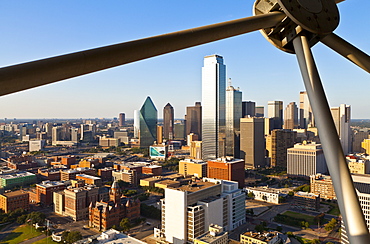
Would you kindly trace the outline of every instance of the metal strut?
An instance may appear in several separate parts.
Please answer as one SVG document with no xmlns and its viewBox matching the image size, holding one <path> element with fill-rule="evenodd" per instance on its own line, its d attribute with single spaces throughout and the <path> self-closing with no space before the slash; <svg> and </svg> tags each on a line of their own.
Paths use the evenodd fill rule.
<svg viewBox="0 0 370 244">
<path fill-rule="evenodd" d="M 332 180 L 336 194 L 340 211 L 342 215 L 350 243 L 353 244 L 359 244 L 370 243 L 370 237 L 366 223 L 362 211 L 345 158 L 337 132 L 326 97 L 312 53 L 307 39 L 304 35 L 300 35 L 293 40 L 293 44 L 309 99 L 315 119 L 327 164 Z"/>
</svg>

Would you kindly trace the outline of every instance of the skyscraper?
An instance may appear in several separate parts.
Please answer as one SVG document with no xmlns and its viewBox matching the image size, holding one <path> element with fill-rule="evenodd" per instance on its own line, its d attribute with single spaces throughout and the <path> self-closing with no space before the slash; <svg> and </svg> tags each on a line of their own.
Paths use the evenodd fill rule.
<svg viewBox="0 0 370 244">
<path fill-rule="evenodd" d="M 242 118 L 242 92 L 230 85 L 226 88 L 226 141 L 225 148 L 226 156 L 232 156 L 235 158 L 239 158 L 240 146 L 239 140 L 240 132 L 240 118 Z"/>
<path fill-rule="evenodd" d="M 218 55 L 213 55 L 204 57 L 204 65 L 202 69 L 202 102 L 203 106 L 202 113 L 202 156 L 204 160 L 209 159 L 215 159 L 224 156 L 225 138 L 225 105 L 226 75 L 226 67 L 223 63 L 223 57 Z"/>
<path fill-rule="evenodd" d="M 274 129 L 276 130 L 272 130 L 271 135 L 266 136 L 266 147 L 267 157 L 269 158 L 271 167 L 281 167 L 286 168 L 287 166 L 287 149 L 290 148 L 294 147 L 295 140 L 296 140 L 297 133 L 298 132 L 285 129 Z"/>
<path fill-rule="evenodd" d="M 149 96 L 148 96 L 145 101 L 140 110 L 139 115 L 139 122 L 140 120 L 139 129 L 139 133 L 140 147 L 148 147 L 152 145 L 156 139 L 157 135 L 157 110 L 154 104 Z"/>
<path fill-rule="evenodd" d="M 281 129 L 283 124 L 283 101 L 269 101 L 268 104 L 268 116 L 269 118 L 273 118 L 273 129 Z"/>
<path fill-rule="evenodd" d="M 120 113 L 119 116 L 119 126 L 121 127 L 125 125 L 125 113 Z"/>
<path fill-rule="evenodd" d="M 256 106 L 255 111 L 255 117 L 264 117 L 264 106 Z"/>
<path fill-rule="evenodd" d="M 190 106 L 186 108 L 186 114 L 185 118 L 186 122 L 186 135 L 188 135 L 191 133 L 198 135 L 198 139 L 202 141 L 202 107 L 200 102 L 196 102 L 194 106 Z"/>
<path fill-rule="evenodd" d="M 134 136 L 135 138 L 139 138 L 140 122 L 140 111 L 138 110 L 134 110 Z"/>
<path fill-rule="evenodd" d="M 304 129 L 306 129 L 309 127 L 315 127 L 314 118 L 311 107 L 309 101 L 308 96 L 306 91 L 302 91 L 301 93 L 300 91 L 300 106 L 299 110 L 300 118 L 300 127 Z"/>
<path fill-rule="evenodd" d="M 351 109 L 350 105 L 342 104 L 338 107 L 331 108 L 331 111 L 335 126 L 336 126 L 337 131 L 342 147 L 344 154 L 348 154 L 348 153 L 352 152 L 352 135 L 350 127 L 351 113 Z"/>
<path fill-rule="evenodd" d="M 167 103 L 163 110 L 163 130 L 164 134 L 163 136 L 164 138 L 169 140 L 173 140 L 174 134 L 174 110 L 170 103 Z"/>
<path fill-rule="evenodd" d="M 252 117 L 254 118 L 240 118 L 240 157 L 245 160 L 245 169 L 252 169 L 260 167 L 264 167 L 266 165 L 265 154 L 265 137 L 264 118 L 258 118 Z"/>
<path fill-rule="evenodd" d="M 256 115 L 256 107 L 255 102 L 249 101 L 243 101 L 242 104 L 242 117 L 245 117 L 249 115 L 251 117 L 255 117 Z"/>
<path fill-rule="evenodd" d="M 284 119 L 284 129 L 291 129 L 291 130 L 299 128 L 298 127 L 298 108 L 295 102 L 292 102 L 288 104 L 285 110 Z"/>
</svg>

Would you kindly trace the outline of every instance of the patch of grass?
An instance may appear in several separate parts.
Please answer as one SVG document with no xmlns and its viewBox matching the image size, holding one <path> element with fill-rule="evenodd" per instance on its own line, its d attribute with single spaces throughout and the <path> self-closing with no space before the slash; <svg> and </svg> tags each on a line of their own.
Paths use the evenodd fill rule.
<svg viewBox="0 0 370 244">
<path fill-rule="evenodd" d="M 48 237 L 46 238 L 45 238 L 33 243 L 34 244 L 57 244 L 60 242 L 56 242 L 52 240 L 52 237 Z"/>
<path fill-rule="evenodd" d="M 33 238 L 42 234 L 41 232 L 37 231 L 34 227 L 27 225 L 23 225 L 17 228 L 4 239 L 0 244 L 16 244 L 29 239 Z"/>
<path fill-rule="evenodd" d="M 331 209 L 326 213 L 333 215 L 339 216 L 340 215 L 340 211 L 338 205 L 336 203 L 328 202 L 324 202 L 320 203 L 323 204 L 331 206 Z"/>
<path fill-rule="evenodd" d="M 291 211 L 287 211 L 282 215 L 286 215 L 286 216 L 298 219 L 305 219 L 305 221 L 306 221 L 311 225 L 315 225 L 315 224 L 317 225 L 314 220 L 314 216 L 303 214 Z"/>
</svg>

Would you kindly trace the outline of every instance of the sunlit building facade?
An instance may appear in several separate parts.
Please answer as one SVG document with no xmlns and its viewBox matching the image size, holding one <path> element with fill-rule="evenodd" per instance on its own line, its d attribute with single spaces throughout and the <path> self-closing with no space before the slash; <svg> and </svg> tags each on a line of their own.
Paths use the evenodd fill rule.
<svg viewBox="0 0 370 244">
<path fill-rule="evenodd" d="M 140 110 L 139 117 L 139 133 L 140 147 L 148 147 L 154 144 L 154 141 L 156 141 L 157 133 L 157 110 L 153 102 L 149 96 L 148 96 L 145 101 Z"/>
</svg>

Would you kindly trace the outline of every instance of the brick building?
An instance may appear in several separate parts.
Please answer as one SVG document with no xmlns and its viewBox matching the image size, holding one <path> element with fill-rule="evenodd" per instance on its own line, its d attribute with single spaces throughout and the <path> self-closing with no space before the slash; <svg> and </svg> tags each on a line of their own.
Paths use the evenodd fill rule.
<svg viewBox="0 0 370 244">
<path fill-rule="evenodd" d="M 29 209 L 29 195 L 28 193 L 21 190 L 16 191 L 8 192 L 1 194 L 0 195 L 0 209 L 1 209 L 6 213 L 8 213 L 17 209 L 20 208 L 27 210 Z"/>
<path fill-rule="evenodd" d="M 119 226 L 120 221 L 124 218 L 128 218 L 130 221 L 136 219 L 140 217 L 140 201 L 137 199 L 135 200 L 121 196 L 121 192 L 116 182 L 114 182 L 109 193 L 110 200 L 106 202 L 102 201 L 98 202 L 91 202 L 89 208 L 89 226 L 104 231 L 110 228 L 114 225 Z"/>
<path fill-rule="evenodd" d="M 91 185 L 95 185 L 99 187 L 102 186 L 102 179 L 99 177 L 94 176 L 85 174 L 77 174 L 76 177 L 77 181 L 78 179 L 83 180 L 85 181 L 85 184 Z"/>
<path fill-rule="evenodd" d="M 320 208 L 320 194 L 317 195 L 312 193 L 302 192 L 299 191 L 299 192 L 294 193 L 292 205 L 297 208 L 313 210 L 318 211 Z"/>
<path fill-rule="evenodd" d="M 66 188 L 65 184 L 61 182 L 57 181 L 43 181 L 42 183 L 36 184 L 36 203 L 41 203 L 46 206 L 47 206 L 53 203 L 53 193 L 56 192 L 63 190 Z"/>
<path fill-rule="evenodd" d="M 335 193 L 333 184 L 330 175 L 317 174 L 315 175 L 311 175 L 310 178 L 310 188 L 311 193 L 316 194 L 320 194 L 320 197 L 324 199 L 328 199 L 333 200 L 331 199 L 336 199 L 336 195 Z"/>
<path fill-rule="evenodd" d="M 98 176 L 101 177 L 102 181 L 112 181 L 112 174 L 113 168 L 109 167 L 109 168 L 98 169 Z"/>
<path fill-rule="evenodd" d="M 42 180 L 57 181 L 59 181 L 61 176 L 60 170 L 56 169 L 38 169 L 38 174 Z"/>
<path fill-rule="evenodd" d="M 240 159 L 239 159 L 220 158 L 222 159 L 212 160 L 207 162 L 208 166 L 207 174 L 209 178 L 224 179 L 222 180 L 237 181 L 238 183 L 240 188 L 244 186 L 245 173 L 244 172 L 244 160 Z"/>
</svg>

